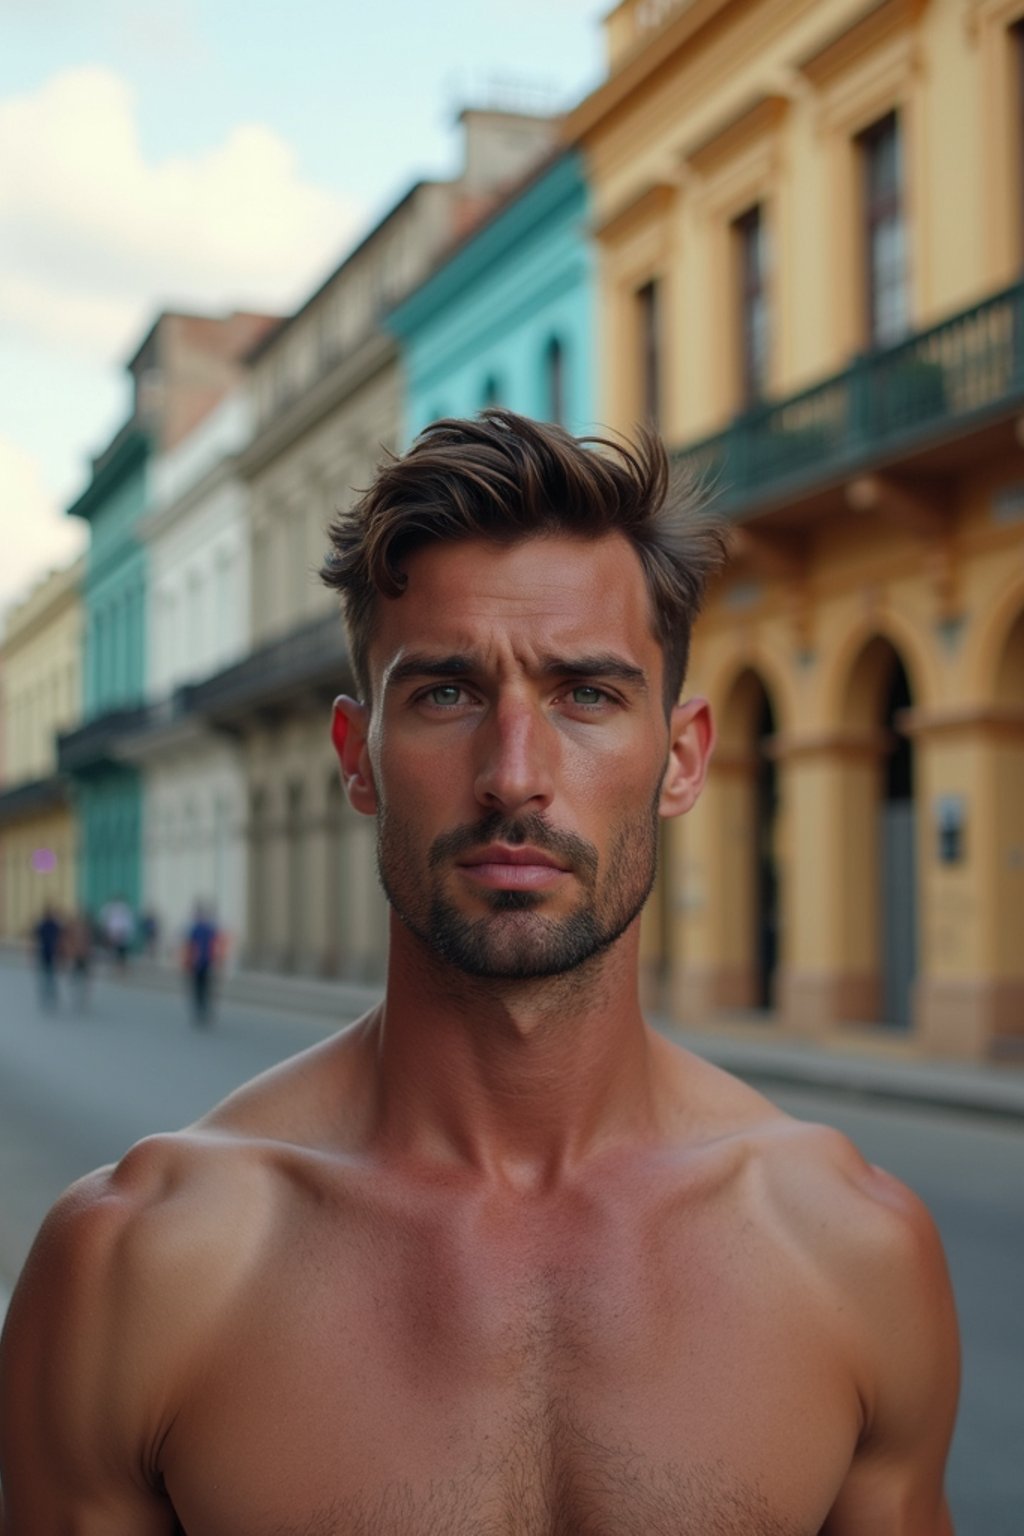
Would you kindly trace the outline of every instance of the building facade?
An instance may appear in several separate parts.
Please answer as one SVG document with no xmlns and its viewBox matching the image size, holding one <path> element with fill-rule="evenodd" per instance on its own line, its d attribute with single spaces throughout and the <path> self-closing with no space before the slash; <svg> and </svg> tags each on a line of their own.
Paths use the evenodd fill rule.
<svg viewBox="0 0 1024 1536">
<path fill-rule="evenodd" d="M 144 723 L 147 668 L 149 579 L 147 551 L 139 538 L 139 525 L 149 503 L 152 456 L 178 444 L 238 381 L 242 356 L 268 327 L 273 317 L 244 313 L 213 317 L 169 312 L 158 317 L 127 366 L 133 383 L 133 412 L 105 451 L 94 460 L 89 484 L 68 512 L 86 520 L 91 528 L 84 586 L 85 623 L 84 704 L 82 725 L 60 739 L 59 767 L 71 777 L 80 830 L 78 895 L 81 906 L 94 914 L 116 896 L 138 911 L 142 904 L 143 781 L 138 767 L 121 749 Z"/>
<path fill-rule="evenodd" d="M 671 1006 L 690 1021 L 738 1014 L 814 1036 L 862 1035 L 945 1054 L 997 1053 L 1024 1030 L 1024 953 L 1015 934 L 1024 894 L 1024 457 L 1019 424 L 1024 403 L 1022 48 L 1024 5 L 784 0 L 692 5 L 625 0 L 609 16 L 610 75 L 570 118 L 567 135 L 585 152 L 594 209 L 605 352 L 602 413 L 619 427 L 651 418 L 675 447 L 679 476 L 709 486 L 735 529 L 735 559 L 699 626 L 688 687 L 710 697 L 721 735 L 702 806 L 671 834 L 653 950 Z"/>
<path fill-rule="evenodd" d="M 137 530 L 148 555 L 149 581 L 146 705 L 140 728 L 126 737 L 121 750 L 144 774 L 143 905 L 158 921 L 159 948 L 168 959 L 177 954 L 197 901 L 213 911 L 225 941 L 228 964 L 235 963 L 245 943 L 246 893 L 245 781 L 237 745 L 231 736 L 209 731 L 187 705 L 189 686 L 236 663 L 249 649 L 251 633 L 249 523 L 245 489 L 236 473 L 237 456 L 251 435 L 249 394 L 242 386 L 220 403 L 171 450 L 153 459 L 148 509 Z"/>
<path fill-rule="evenodd" d="M 80 717 L 82 702 L 82 605 L 80 591 L 85 562 L 81 560 L 50 575 L 7 615 L 2 649 L 0 708 L 4 749 L 0 782 L 0 933 L 8 940 L 20 939 L 30 932 L 47 905 L 68 914 L 76 905 L 77 826 L 66 783 L 57 771 L 56 742 L 58 732 L 69 729 Z"/>
<path fill-rule="evenodd" d="M 467 238 L 386 320 L 401 347 L 404 441 L 410 441 L 425 424 L 442 416 L 470 417 L 487 405 L 501 404 L 536 419 L 555 421 L 578 433 L 594 429 L 596 370 L 593 265 L 589 235 L 587 190 L 578 153 L 560 153 L 531 176 L 525 186 Z"/>
<path fill-rule="evenodd" d="M 251 518 L 252 655 L 189 691 L 190 707 L 213 729 L 236 734 L 246 772 L 248 893 L 245 958 L 253 966 L 362 979 L 382 974 L 387 929 L 384 901 L 376 880 L 373 824 L 352 811 L 344 797 L 329 733 L 331 701 L 353 685 L 337 602 L 317 580 L 332 515 L 370 481 L 382 453 L 400 445 L 403 395 L 396 342 L 380 321 L 527 170 L 550 150 L 556 130 L 551 120 L 499 112 L 464 113 L 465 150 L 463 172 L 451 181 L 418 183 L 342 261 L 297 313 L 266 338 L 249 357 L 254 436 L 238 460 Z"/>
</svg>

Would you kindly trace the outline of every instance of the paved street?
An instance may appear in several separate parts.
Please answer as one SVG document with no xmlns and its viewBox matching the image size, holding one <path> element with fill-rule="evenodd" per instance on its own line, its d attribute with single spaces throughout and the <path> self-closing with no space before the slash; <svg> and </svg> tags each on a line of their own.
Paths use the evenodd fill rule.
<svg viewBox="0 0 1024 1536">
<path fill-rule="evenodd" d="M 31 975 L 18 967 L 0 963 L 0 1286 L 12 1282 L 47 1205 L 71 1179 L 95 1165 L 115 1158 L 140 1134 L 183 1125 L 245 1078 L 324 1035 L 328 1026 L 319 1018 L 289 1020 L 257 1007 L 225 1006 L 209 1033 L 190 1028 L 179 996 L 100 978 L 86 1016 L 76 1016 L 65 998 L 55 1016 L 38 1012 Z M 1024 1130 L 1009 1122 L 776 1086 L 770 1094 L 795 1115 L 831 1122 L 852 1136 L 865 1154 L 909 1182 L 928 1202 L 944 1235 L 958 1299 L 965 1346 L 964 1389 L 949 1483 L 959 1536 L 1022 1536 L 1024 1515 Z"/>
</svg>

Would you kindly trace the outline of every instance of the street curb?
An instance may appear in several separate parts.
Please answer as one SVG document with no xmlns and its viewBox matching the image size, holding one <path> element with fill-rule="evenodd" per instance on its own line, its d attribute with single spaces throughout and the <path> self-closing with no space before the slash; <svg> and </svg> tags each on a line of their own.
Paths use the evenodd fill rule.
<svg viewBox="0 0 1024 1536">
<path fill-rule="evenodd" d="M 876 1099 L 926 1111 L 934 1110 L 1002 1120 L 1017 1126 L 1024 1126 L 1024 1096 L 1020 1088 L 1008 1087 L 1004 1094 L 997 1086 L 959 1087 L 934 1083 L 918 1083 L 888 1077 L 859 1063 L 849 1067 L 844 1061 L 842 1072 L 830 1068 L 830 1063 L 768 1062 L 762 1059 L 747 1059 L 690 1044 L 676 1030 L 663 1031 L 688 1049 L 755 1086 L 804 1089 L 822 1091 L 857 1100 Z"/>
<path fill-rule="evenodd" d="M 1016 1126 L 1024 1125 L 1024 1070 L 1011 1066 L 876 1057 L 782 1038 L 767 1043 L 734 1033 L 687 1030 L 667 1017 L 649 1014 L 650 1023 L 673 1042 L 756 1086 L 821 1090 L 856 1099 L 875 1098 L 913 1108 L 939 1110 L 1001 1120 Z M 283 1014 L 340 1021 L 357 1017 L 381 1000 L 382 986 L 240 970 L 223 976 L 217 989 L 222 1002 Z M 130 983 L 163 991 L 181 988 L 182 976 L 174 967 L 137 960 L 126 978 Z M 0 965 L 12 962 L 27 969 L 27 957 L 0 944 Z"/>
</svg>

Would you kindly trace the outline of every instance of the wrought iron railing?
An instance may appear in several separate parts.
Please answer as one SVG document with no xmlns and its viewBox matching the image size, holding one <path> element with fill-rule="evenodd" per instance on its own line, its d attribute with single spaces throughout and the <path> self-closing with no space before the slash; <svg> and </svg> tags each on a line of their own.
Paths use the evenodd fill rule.
<svg viewBox="0 0 1024 1536">
<path fill-rule="evenodd" d="M 338 692 L 350 681 L 350 666 L 343 625 L 339 613 L 331 612 L 266 644 L 237 663 L 199 683 L 187 685 L 180 690 L 179 708 L 184 712 L 195 711 L 207 718 L 216 719 L 224 712 L 231 714 L 250 708 L 257 708 L 304 688 L 333 688 Z"/>
<path fill-rule="evenodd" d="M 144 727 L 147 711 L 143 704 L 112 709 L 91 719 L 75 730 L 57 736 L 58 770 L 63 773 L 76 773 L 117 761 L 116 746 L 126 736 L 137 732 Z"/>
<path fill-rule="evenodd" d="M 724 431 L 678 450 L 672 457 L 675 465 L 713 491 L 723 511 L 741 513 L 788 490 L 800 490 L 831 477 L 838 477 L 901 451 L 1015 408 L 1024 400 L 1024 283 L 1018 283 L 945 321 L 889 347 L 861 355 L 841 373 L 783 400 L 765 402 L 735 418 Z"/>
</svg>

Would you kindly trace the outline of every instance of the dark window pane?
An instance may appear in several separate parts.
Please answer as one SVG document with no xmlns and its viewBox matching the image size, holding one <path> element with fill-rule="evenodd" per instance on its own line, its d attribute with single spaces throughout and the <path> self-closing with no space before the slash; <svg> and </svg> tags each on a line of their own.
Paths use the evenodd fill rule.
<svg viewBox="0 0 1024 1536">
<path fill-rule="evenodd" d="M 565 419 L 565 363 L 564 350 L 558 338 L 552 338 L 548 346 L 546 356 L 547 390 L 548 398 L 547 407 L 549 420 L 555 424 L 564 425 Z"/>
<path fill-rule="evenodd" d="M 762 208 L 758 204 L 735 222 L 734 229 L 738 247 L 740 288 L 740 354 L 743 400 L 748 406 L 761 398 L 767 390 L 768 377 L 770 326 L 767 287 L 767 234 Z"/>
<path fill-rule="evenodd" d="M 659 427 L 661 411 L 659 286 L 656 280 L 652 280 L 636 291 L 640 353 L 641 407 L 642 418 L 654 427 Z"/>
<path fill-rule="evenodd" d="M 861 135 L 859 142 L 862 163 L 869 342 L 876 346 L 893 344 L 902 338 L 908 329 L 907 250 L 900 127 L 896 112 L 889 114 Z"/>
</svg>

